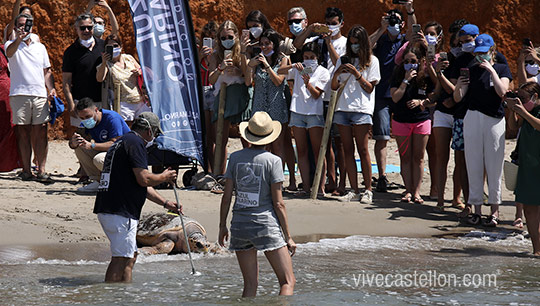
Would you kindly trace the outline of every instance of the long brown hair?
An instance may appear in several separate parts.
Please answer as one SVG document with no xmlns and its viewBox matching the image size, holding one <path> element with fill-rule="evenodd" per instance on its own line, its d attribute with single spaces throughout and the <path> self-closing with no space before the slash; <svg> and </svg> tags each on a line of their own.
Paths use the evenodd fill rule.
<svg viewBox="0 0 540 306">
<path fill-rule="evenodd" d="M 372 50 L 370 45 L 368 33 L 364 27 L 360 25 L 354 25 L 350 30 L 347 37 L 348 37 L 346 45 L 346 55 L 350 58 L 358 58 L 360 71 L 362 71 L 369 67 L 371 63 Z M 356 38 L 360 47 L 357 55 L 352 51 L 350 39 L 352 38 Z"/>
<path fill-rule="evenodd" d="M 232 59 L 235 66 L 239 67 L 241 59 L 240 58 L 240 54 L 241 50 L 240 45 L 240 38 L 238 28 L 231 20 L 227 20 L 222 23 L 218 29 L 217 33 L 217 37 L 218 41 L 216 45 L 216 54 L 217 63 L 221 63 L 223 61 L 225 48 L 223 46 L 221 42 L 221 33 L 225 30 L 232 30 L 235 36 L 235 43 L 231 49 L 232 51 Z"/>
</svg>

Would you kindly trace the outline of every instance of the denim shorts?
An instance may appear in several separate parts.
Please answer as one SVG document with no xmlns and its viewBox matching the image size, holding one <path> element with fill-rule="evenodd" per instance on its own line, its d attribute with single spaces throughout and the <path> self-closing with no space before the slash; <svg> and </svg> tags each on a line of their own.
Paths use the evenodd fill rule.
<svg viewBox="0 0 540 306">
<path fill-rule="evenodd" d="M 391 133 L 391 111 L 390 106 L 392 102 L 391 98 L 383 98 L 381 99 L 376 99 L 374 112 L 373 117 L 373 128 L 372 126 L 373 134 L 373 139 L 378 140 L 389 140 Z"/>
<path fill-rule="evenodd" d="M 372 116 L 368 114 L 356 112 L 350 112 L 338 111 L 334 113 L 333 123 L 341 125 L 349 126 L 354 125 L 373 125 Z"/>
<path fill-rule="evenodd" d="M 463 119 L 454 119 L 454 122 L 452 130 L 452 138 L 451 147 L 453 150 L 460 151 L 464 151 L 464 146 L 463 125 Z"/>
<path fill-rule="evenodd" d="M 254 248 L 260 251 L 270 251 L 275 250 L 287 245 L 280 227 L 277 223 L 275 225 L 271 226 L 254 222 L 233 222 L 231 225 L 229 251 L 246 251 Z"/>
<path fill-rule="evenodd" d="M 289 126 L 293 127 L 304 128 L 308 129 L 314 127 L 324 127 L 325 124 L 324 119 L 322 115 L 305 115 L 293 112 L 291 112 L 289 122 Z"/>
</svg>

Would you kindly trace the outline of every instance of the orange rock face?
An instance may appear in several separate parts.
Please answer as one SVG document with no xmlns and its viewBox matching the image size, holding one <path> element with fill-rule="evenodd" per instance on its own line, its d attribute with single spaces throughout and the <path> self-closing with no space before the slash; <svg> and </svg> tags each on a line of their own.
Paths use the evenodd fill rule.
<svg viewBox="0 0 540 306">
<path fill-rule="evenodd" d="M 515 62 L 523 38 L 530 37 L 536 46 L 540 46 L 540 31 L 537 17 L 540 10 L 540 1 L 522 0 L 466 0 L 416 0 L 415 9 L 419 24 L 423 24 L 429 21 L 436 20 L 444 26 L 445 34 L 453 19 L 464 18 L 479 26 L 480 30 L 493 36 L 499 49 L 507 58 L 514 74 L 516 66 Z M 244 28 L 244 18 L 252 10 L 258 9 L 264 13 L 275 28 L 286 36 L 290 36 L 286 22 L 287 12 L 291 7 L 299 5 L 304 6 L 310 22 L 323 22 L 325 8 L 331 6 L 341 7 L 345 16 L 344 34 L 353 24 L 361 24 L 371 33 L 379 27 L 382 13 L 394 7 L 391 0 L 344 0 L 340 1 L 318 0 L 289 1 L 279 0 L 249 1 L 245 0 L 192 0 L 190 3 L 195 29 L 200 29 L 208 20 L 212 19 L 219 23 L 228 19 L 236 23 L 239 28 Z M 56 82 L 56 88 L 62 99 L 61 73 L 62 57 L 64 50 L 77 38 L 73 25 L 75 16 L 83 11 L 87 4 L 87 0 L 26 0 L 22 4 L 30 4 L 34 11 L 35 24 L 34 31 L 38 34 L 48 50 Z M 125 53 L 136 54 L 133 34 L 133 29 L 128 1 L 122 0 L 107 0 L 117 17 L 120 26 Z M 4 26 L 9 21 L 14 0 L 3 0 L 0 9 L 0 26 Z M 50 132 L 51 138 L 65 138 L 71 130 L 64 125 L 64 121 L 61 117 Z M 107 18 L 105 12 L 99 8 L 94 8 L 93 13 Z"/>
</svg>

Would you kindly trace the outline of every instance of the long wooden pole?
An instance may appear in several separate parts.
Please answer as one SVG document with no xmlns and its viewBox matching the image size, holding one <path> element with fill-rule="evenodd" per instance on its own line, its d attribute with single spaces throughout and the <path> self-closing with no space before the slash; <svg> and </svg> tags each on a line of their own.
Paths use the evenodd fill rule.
<svg viewBox="0 0 540 306">
<path fill-rule="evenodd" d="M 222 162 L 221 157 L 222 153 L 225 148 L 222 147 L 223 145 L 222 137 L 223 133 L 224 113 L 226 98 L 226 93 L 227 87 L 223 82 L 220 89 L 217 121 L 216 136 L 216 147 L 215 151 L 214 160 L 213 173 L 217 175 L 221 174 L 221 168 Z"/>
<path fill-rule="evenodd" d="M 120 114 L 120 106 L 121 90 L 121 86 L 120 84 L 116 86 L 115 97 L 114 101 L 113 110 L 119 114 Z"/>
</svg>

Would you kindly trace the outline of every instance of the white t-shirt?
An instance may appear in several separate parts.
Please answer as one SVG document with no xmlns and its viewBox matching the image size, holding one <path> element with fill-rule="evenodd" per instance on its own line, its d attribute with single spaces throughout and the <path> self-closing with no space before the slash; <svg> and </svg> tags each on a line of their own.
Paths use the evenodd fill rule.
<svg viewBox="0 0 540 306">
<path fill-rule="evenodd" d="M 540 74 L 537 75 L 532 78 L 535 79 L 535 80 L 539 85 L 540 83 Z"/>
<path fill-rule="evenodd" d="M 359 82 L 356 80 L 355 76 L 348 73 L 343 73 L 337 77 L 341 85 L 346 81 L 345 87 L 337 103 L 336 110 L 338 111 L 363 113 L 373 115 L 375 103 L 375 89 L 369 94 L 361 87 Z M 366 69 L 361 72 L 361 74 L 369 83 L 374 82 L 378 83 L 381 79 L 378 59 L 372 54 L 370 64 Z M 352 58 L 351 60 L 358 70 L 358 58 Z M 340 58 L 336 64 L 336 70 L 341 64 L 341 60 Z"/>
<path fill-rule="evenodd" d="M 47 90 L 45 86 L 44 69 L 51 67 L 48 54 L 44 45 L 31 39 L 29 46 L 25 42 L 21 42 L 16 52 L 9 60 L 9 65 L 11 82 L 10 91 L 10 96 L 24 95 L 38 97 L 47 97 Z M 14 42 L 14 40 L 6 42 L 5 49 Z"/>
<path fill-rule="evenodd" d="M 293 112 L 304 115 L 323 115 L 323 103 L 322 94 L 316 99 L 314 99 L 304 83 L 301 73 L 295 68 L 290 68 L 288 75 L 288 79 L 294 81 L 290 110 Z M 309 83 L 313 86 L 319 89 L 324 90 L 327 86 L 330 80 L 330 74 L 327 69 L 319 65 L 310 75 Z"/>
<path fill-rule="evenodd" d="M 330 40 L 339 57 L 345 55 L 346 51 L 346 47 L 347 39 L 344 35 L 339 38 L 334 40 Z M 330 74 L 333 75 L 335 68 L 330 56 L 329 54 L 328 57 L 327 68 Z M 324 93 L 323 94 L 323 100 L 325 101 L 329 101 L 330 99 L 330 81 L 328 84 L 328 88 L 326 88 Z"/>
</svg>

